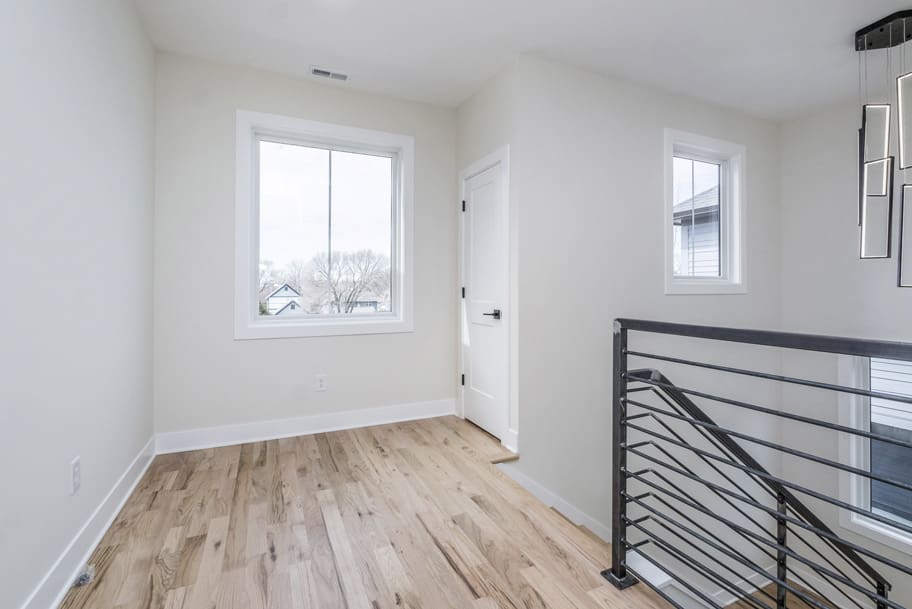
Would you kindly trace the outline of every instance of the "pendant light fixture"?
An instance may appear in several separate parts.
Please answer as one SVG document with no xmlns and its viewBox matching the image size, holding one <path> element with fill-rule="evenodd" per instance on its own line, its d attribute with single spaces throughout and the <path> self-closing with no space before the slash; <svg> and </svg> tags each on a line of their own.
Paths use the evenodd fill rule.
<svg viewBox="0 0 912 609">
<path fill-rule="evenodd" d="M 912 207 L 912 184 L 907 183 L 905 170 L 912 168 L 912 72 L 906 72 L 907 43 L 912 42 L 912 9 L 892 14 L 856 32 L 855 48 L 859 55 L 858 67 L 859 101 L 862 107 L 861 127 L 859 131 L 859 186 L 858 219 L 860 230 L 860 255 L 861 259 L 890 258 L 892 254 L 894 175 L 899 170 L 901 189 L 897 283 L 901 287 L 912 287 L 912 209 L 906 210 L 907 201 Z M 897 130 L 896 143 L 892 142 L 891 133 L 892 117 L 895 109 Z"/>
</svg>

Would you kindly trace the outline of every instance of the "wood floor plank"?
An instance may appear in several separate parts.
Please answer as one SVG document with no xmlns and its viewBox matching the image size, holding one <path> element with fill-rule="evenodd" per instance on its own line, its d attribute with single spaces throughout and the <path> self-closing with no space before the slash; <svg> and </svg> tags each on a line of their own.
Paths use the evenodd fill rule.
<svg viewBox="0 0 912 609">
<path fill-rule="evenodd" d="M 342 587 L 347 607 L 351 609 L 370 609 L 371 603 L 365 590 L 362 575 L 354 558 L 351 541 L 345 528 L 333 491 L 328 489 L 319 491 L 318 496 L 337 571 Z"/>
<path fill-rule="evenodd" d="M 217 598 L 219 590 L 218 585 L 221 579 L 225 548 L 225 540 L 229 519 L 225 517 L 220 517 L 210 521 L 203 547 L 201 560 L 197 577 L 194 583 L 193 592 L 187 605 L 189 609 L 209 609 Z"/>
<path fill-rule="evenodd" d="M 490 463 L 510 454 L 493 437 L 455 417 L 438 418 L 157 456 L 92 556 L 97 575 L 91 584 L 69 591 L 61 606 L 69 609 L 664 609 L 668 605 L 640 585 L 621 592 L 605 584 L 598 573 L 609 564 L 610 547 L 541 503 Z"/>
</svg>

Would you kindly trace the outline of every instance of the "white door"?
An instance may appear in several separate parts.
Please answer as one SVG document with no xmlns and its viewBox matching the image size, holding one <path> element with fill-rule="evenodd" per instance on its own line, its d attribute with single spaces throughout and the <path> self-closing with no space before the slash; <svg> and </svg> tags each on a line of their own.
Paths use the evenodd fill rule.
<svg viewBox="0 0 912 609">
<path fill-rule="evenodd" d="M 509 325 L 510 313 L 509 292 L 508 201 L 506 167 L 503 160 L 497 160 L 474 173 L 468 173 L 462 184 L 464 201 L 463 224 L 462 263 L 464 293 L 462 311 L 462 336 L 464 385 L 463 400 L 465 417 L 498 438 L 503 439 L 508 429 L 509 415 Z"/>
</svg>

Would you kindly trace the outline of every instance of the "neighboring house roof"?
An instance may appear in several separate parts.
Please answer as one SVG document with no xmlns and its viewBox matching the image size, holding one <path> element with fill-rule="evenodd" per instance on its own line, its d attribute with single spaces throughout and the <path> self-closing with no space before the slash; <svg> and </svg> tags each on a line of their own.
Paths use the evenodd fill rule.
<svg viewBox="0 0 912 609">
<path fill-rule="evenodd" d="M 287 310 L 295 310 L 303 306 L 295 300 L 291 300 L 273 314 L 278 316 Z"/>
<path fill-rule="evenodd" d="M 715 186 L 702 192 L 698 193 L 691 198 L 686 199 L 675 204 L 673 210 L 675 219 L 691 214 L 691 208 L 696 215 L 708 213 L 719 204 L 719 187 Z"/>
<path fill-rule="evenodd" d="M 287 283 L 284 283 L 278 287 L 269 294 L 266 298 L 267 300 L 272 297 L 278 292 L 286 288 L 292 292 L 297 296 L 302 295 L 298 291 Z"/>
</svg>

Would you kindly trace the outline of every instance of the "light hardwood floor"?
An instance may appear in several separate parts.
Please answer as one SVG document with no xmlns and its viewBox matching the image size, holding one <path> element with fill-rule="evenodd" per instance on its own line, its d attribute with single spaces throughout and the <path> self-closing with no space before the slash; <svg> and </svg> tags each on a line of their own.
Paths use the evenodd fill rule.
<svg viewBox="0 0 912 609">
<path fill-rule="evenodd" d="M 509 455 L 488 435 L 455 416 L 158 456 L 91 558 L 97 572 L 92 584 L 69 591 L 61 606 L 70 609 L 261 609 L 393 609 L 397 608 L 456 609 L 657 609 L 669 606 L 642 585 L 618 592 L 601 578 L 598 572 L 609 564 L 609 547 L 552 511 L 490 464 Z"/>
</svg>

